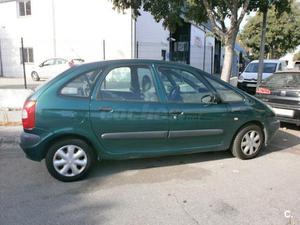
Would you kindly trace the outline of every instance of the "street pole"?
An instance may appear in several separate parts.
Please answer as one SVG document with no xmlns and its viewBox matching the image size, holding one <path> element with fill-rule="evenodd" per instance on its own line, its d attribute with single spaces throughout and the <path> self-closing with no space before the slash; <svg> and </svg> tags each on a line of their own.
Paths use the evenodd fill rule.
<svg viewBox="0 0 300 225">
<path fill-rule="evenodd" d="M 105 45 L 105 40 L 103 40 L 103 60 L 105 60 L 106 55 L 106 51 L 105 47 L 106 43 Z"/>
<path fill-rule="evenodd" d="M 262 81 L 262 77 L 264 66 L 264 60 L 265 42 L 266 28 L 267 24 L 267 20 L 268 8 L 266 8 L 266 10 L 263 14 L 262 29 L 261 34 L 260 51 L 259 64 L 258 72 L 257 83 L 257 88 L 259 87 Z"/>
<path fill-rule="evenodd" d="M 23 36 L 21 39 L 21 45 L 22 59 L 23 70 L 24 82 L 24 86 L 26 90 L 27 88 L 26 75 L 25 66 L 25 62 L 24 58 L 25 60 L 24 53 L 24 49 L 23 40 Z"/>
<path fill-rule="evenodd" d="M 3 69 L 2 54 L 2 43 L 1 42 L 2 42 L 0 38 L 0 76 L 1 78 L 3 75 Z"/>
</svg>

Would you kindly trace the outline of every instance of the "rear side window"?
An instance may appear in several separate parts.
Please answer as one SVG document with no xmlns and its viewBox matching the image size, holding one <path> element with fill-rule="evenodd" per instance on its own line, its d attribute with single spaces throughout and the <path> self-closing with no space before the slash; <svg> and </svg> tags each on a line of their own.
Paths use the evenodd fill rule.
<svg viewBox="0 0 300 225">
<path fill-rule="evenodd" d="M 240 102 L 244 100 L 244 98 L 233 90 L 218 82 L 213 79 L 210 78 L 206 76 L 207 77 L 205 77 L 208 81 L 216 90 L 220 97 L 223 102 Z"/>
<path fill-rule="evenodd" d="M 65 85 L 63 87 L 60 92 L 61 95 L 75 97 L 89 97 L 91 93 L 92 88 L 98 76 L 101 72 L 102 71 L 96 70 L 91 70 L 93 71 L 86 72 L 82 74 L 81 74 L 74 79 L 69 82 Z"/>
<path fill-rule="evenodd" d="M 99 99 L 105 100 L 120 101 L 135 101 L 156 102 L 158 101 L 158 97 L 155 86 L 152 72 L 148 67 L 144 66 L 134 66 L 130 67 L 121 67 L 115 68 L 109 71 L 102 83 L 98 92 L 97 97 Z"/>
</svg>

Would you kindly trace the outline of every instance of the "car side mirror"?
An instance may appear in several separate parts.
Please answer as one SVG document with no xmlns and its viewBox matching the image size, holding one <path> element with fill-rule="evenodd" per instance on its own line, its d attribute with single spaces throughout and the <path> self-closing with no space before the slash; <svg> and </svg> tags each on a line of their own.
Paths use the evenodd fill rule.
<svg viewBox="0 0 300 225">
<path fill-rule="evenodd" d="M 39 66 L 39 67 L 43 67 L 44 65 L 42 62 Z"/>
</svg>

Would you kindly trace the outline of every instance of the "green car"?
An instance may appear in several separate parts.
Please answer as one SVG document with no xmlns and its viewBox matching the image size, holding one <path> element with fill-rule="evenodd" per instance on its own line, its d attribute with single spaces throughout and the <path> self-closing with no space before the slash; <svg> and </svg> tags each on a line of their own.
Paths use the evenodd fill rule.
<svg viewBox="0 0 300 225">
<path fill-rule="evenodd" d="M 279 124 L 272 109 L 261 101 L 198 69 L 185 65 L 161 61 L 147 60 L 117 60 L 85 64 L 71 68 L 49 81 L 28 98 L 24 105 L 22 117 L 24 131 L 21 135 L 21 147 L 30 159 L 40 161 L 45 158 L 47 169 L 52 176 L 62 181 L 76 181 L 87 175 L 96 160 L 109 159 L 123 159 L 149 157 L 157 157 L 169 155 L 226 150 L 230 149 L 233 155 L 242 159 L 249 159 L 255 157 L 270 140 L 278 129 Z"/>
</svg>

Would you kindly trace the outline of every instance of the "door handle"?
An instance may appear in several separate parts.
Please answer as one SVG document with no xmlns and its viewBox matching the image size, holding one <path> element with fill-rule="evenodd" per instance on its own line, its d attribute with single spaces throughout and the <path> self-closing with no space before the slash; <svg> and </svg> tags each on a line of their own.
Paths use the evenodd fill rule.
<svg viewBox="0 0 300 225">
<path fill-rule="evenodd" d="M 113 109 L 110 107 L 101 107 L 100 106 L 99 111 L 106 112 L 113 112 Z"/>
<path fill-rule="evenodd" d="M 176 115 L 183 115 L 185 113 L 181 111 L 172 111 L 169 113 Z"/>
</svg>

